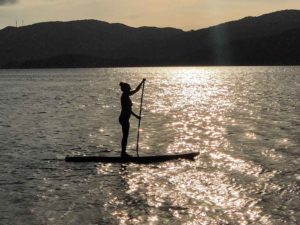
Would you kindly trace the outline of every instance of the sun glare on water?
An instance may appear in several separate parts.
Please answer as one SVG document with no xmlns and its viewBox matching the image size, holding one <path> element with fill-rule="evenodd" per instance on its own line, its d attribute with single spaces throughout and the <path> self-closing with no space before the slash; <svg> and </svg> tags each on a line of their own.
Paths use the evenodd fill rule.
<svg viewBox="0 0 300 225">
<path fill-rule="evenodd" d="M 184 161 L 152 166 L 128 166 L 126 170 L 130 171 L 121 175 L 127 186 L 126 195 L 130 196 L 130 202 L 113 199 L 111 204 L 125 205 L 129 208 L 121 210 L 117 208 L 114 215 L 119 218 L 120 224 L 140 224 L 144 223 L 151 224 L 157 224 L 161 216 L 177 218 L 181 224 L 226 224 L 226 221 L 234 221 L 238 224 L 249 224 L 249 220 L 265 224 L 271 224 L 268 215 L 264 214 L 258 204 L 260 200 L 248 194 L 250 187 L 245 187 L 239 183 L 254 180 L 258 186 L 272 178 L 274 174 L 268 174 L 260 177 L 262 170 L 261 166 L 253 162 L 241 159 L 234 152 L 234 147 L 228 137 L 227 124 L 234 126 L 235 122 L 230 115 L 236 106 L 238 100 L 234 94 L 235 85 L 224 72 L 224 68 L 192 68 L 161 68 L 151 74 L 148 84 L 146 96 L 144 128 L 148 133 L 141 143 L 143 149 L 150 151 L 162 147 L 161 152 L 173 153 L 182 152 L 199 151 L 200 155 L 195 162 L 188 162 Z M 145 210 L 147 216 L 135 216 L 135 204 L 143 204 L 144 209 L 138 208 L 136 214 L 140 210 Z M 253 141 L 256 137 L 254 133 L 249 132 L 243 135 Z M 165 146 L 160 146 L 159 142 L 165 142 L 170 135 L 170 131 L 172 135 Z M 135 202 L 142 198 L 141 203 Z M 156 73 L 162 75 L 156 78 Z"/>
</svg>

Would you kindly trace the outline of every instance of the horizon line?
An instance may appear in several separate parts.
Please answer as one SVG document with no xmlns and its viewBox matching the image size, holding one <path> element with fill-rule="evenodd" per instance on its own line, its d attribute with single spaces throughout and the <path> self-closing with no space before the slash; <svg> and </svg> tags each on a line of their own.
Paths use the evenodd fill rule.
<svg viewBox="0 0 300 225">
<path fill-rule="evenodd" d="M 91 19 L 84 19 L 64 20 L 56 20 L 36 22 L 35 23 L 19 26 L 15 26 L 9 25 L 2 28 L 0 28 L 0 31 L 9 27 L 18 28 L 31 26 L 39 24 L 52 23 L 67 23 L 85 21 L 94 21 L 101 22 L 113 25 L 117 25 L 117 24 L 136 29 L 143 28 L 150 28 L 169 29 L 173 29 L 180 30 L 184 32 L 190 32 L 199 30 L 206 29 L 222 25 L 227 23 L 234 22 L 245 19 L 246 18 L 256 18 L 267 15 L 280 12 L 289 11 L 300 11 L 299 9 L 281 9 L 283 10 L 279 10 L 266 13 L 255 16 L 245 16 L 241 18 L 233 20 L 226 21 L 213 25 L 207 27 L 191 29 L 186 30 L 181 28 L 173 27 L 169 26 L 163 27 L 155 26 L 149 25 L 151 26 L 144 25 L 146 26 L 134 26 L 128 25 L 124 23 L 118 22 L 109 22 L 104 20 L 89 18 Z M 21 19 L 21 21 L 26 21 L 23 19 Z M 18 21 L 20 20 L 15 20 Z"/>
</svg>

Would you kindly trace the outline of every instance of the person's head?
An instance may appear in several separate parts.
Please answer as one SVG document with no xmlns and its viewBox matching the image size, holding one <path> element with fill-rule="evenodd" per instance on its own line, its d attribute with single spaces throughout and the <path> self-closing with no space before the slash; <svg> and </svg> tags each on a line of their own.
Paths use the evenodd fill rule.
<svg viewBox="0 0 300 225">
<path fill-rule="evenodd" d="M 120 82 L 120 84 L 119 84 L 122 91 L 122 92 L 127 93 L 129 93 L 131 89 L 130 85 L 127 83 Z"/>
</svg>

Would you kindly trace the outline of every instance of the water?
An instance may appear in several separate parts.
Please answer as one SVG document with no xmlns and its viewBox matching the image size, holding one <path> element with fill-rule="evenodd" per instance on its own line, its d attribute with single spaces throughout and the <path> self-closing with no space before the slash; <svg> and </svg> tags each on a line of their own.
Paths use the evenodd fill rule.
<svg viewBox="0 0 300 225">
<path fill-rule="evenodd" d="M 0 209 L 0 224 L 141 224 L 299 224 L 300 218 L 300 83 L 300 67 L 177 67 L 173 68 L 73 69 L 43 70 L 4 70 L 0 71 Z M 195 162 L 179 161 L 152 165 L 79 163 L 65 163 L 63 159 L 67 155 L 85 154 L 90 155 L 119 155 L 121 130 L 118 120 L 120 109 L 120 99 L 119 81 L 126 81 L 135 87 L 143 77 L 147 78 L 140 144 L 140 155 L 198 151 L 200 155 Z M 128 152 L 134 155 L 137 121 L 132 117 Z M 139 110 L 140 93 L 132 96 L 135 113 Z"/>
</svg>

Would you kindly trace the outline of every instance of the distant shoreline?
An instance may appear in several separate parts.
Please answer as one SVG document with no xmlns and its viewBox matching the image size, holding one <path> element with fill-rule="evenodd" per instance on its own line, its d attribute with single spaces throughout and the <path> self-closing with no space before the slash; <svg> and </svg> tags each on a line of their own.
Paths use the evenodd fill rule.
<svg viewBox="0 0 300 225">
<path fill-rule="evenodd" d="M 42 67 L 22 68 L 0 68 L 0 70 L 34 70 L 45 69 L 50 70 L 69 69 L 113 69 L 136 68 L 167 68 L 194 67 L 299 67 L 300 65 L 171 65 L 157 66 L 153 65 L 151 66 L 124 66 L 108 67 L 110 66 L 104 67 Z"/>
<path fill-rule="evenodd" d="M 300 65 L 300 10 L 284 10 L 255 17 L 246 17 L 242 19 L 225 23 L 211 27 L 187 32 L 174 28 L 143 27 L 135 28 L 121 24 L 92 20 L 88 20 L 65 22 L 47 22 L 17 28 L 10 27 L 0 30 L 0 68 L 86 68 L 128 67 L 179 66 L 254 66 L 263 65 L 267 66 L 288 65 Z"/>
</svg>

